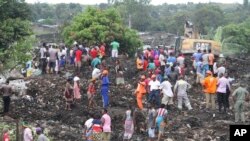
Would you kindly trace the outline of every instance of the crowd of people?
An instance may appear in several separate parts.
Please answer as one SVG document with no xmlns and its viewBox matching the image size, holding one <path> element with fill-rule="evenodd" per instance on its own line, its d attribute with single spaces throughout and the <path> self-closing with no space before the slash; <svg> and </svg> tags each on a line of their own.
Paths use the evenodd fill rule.
<svg viewBox="0 0 250 141">
<path fill-rule="evenodd" d="M 187 61 L 188 57 L 179 52 L 177 57 L 173 48 L 167 50 L 158 46 L 157 48 L 149 48 L 141 52 L 137 53 L 135 64 L 137 70 L 136 72 L 139 76 L 136 89 L 133 94 L 138 105 L 129 105 L 125 111 L 123 140 L 131 140 L 135 129 L 135 109 L 147 113 L 146 119 L 148 136 L 148 140 L 155 140 L 160 141 L 168 124 L 168 112 L 176 107 L 181 111 L 185 110 L 183 103 L 188 111 L 193 111 L 192 104 L 189 99 L 189 89 L 193 86 L 187 79 L 188 68 L 192 68 L 192 72 L 196 77 L 195 81 L 198 87 L 202 88 L 205 96 L 206 106 L 204 109 L 207 113 L 212 113 L 215 118 L 216 107 L 215 100 L 217 95 L 218 109 L 219 113 L 226 114 L 230 109 L 229 98 L 231 94 L 235 101 L 234 107 L 235 111 L 235 122 L 245 122 L 244 113 L 244 105 L 245 99 L 249 98 L 249 93 L 246 89 L 246 85 L 242 83 L 233 93 L 226 67 L 227 63 L 222 53 L 217 59 L 211 50 L 199 50 L 191 56 L 192 64 Z M 87 120 L 84 125 L 83 138 L 88 141 L 111 141 L 111 126 L 112 120 L 109 112 L 112 108 L 109 103 L 111 97 L 109 97 L 110 87 L 110 69 L 106 63 L 107 53 L 107 47 L 105 43 L 101 43 L 99 46 L 85 47 L 75 42 L 72 48 L 66 48 L 63 44 L 58 47 L 44 43 L 40 49 L 40 61 L 39 68 L 43 74 L 57 74 L 66 69 L 66 64 L 75 68 L 75 76 L 67 79 L 64 92 L 65 106 L 65 110 L 72 110 L 72 103 L 77 104 L 81 102 L 82 97 L 80 81 L 83 68 L 87 66 L 92 72 L 87 89 L 88 109 L 98 108 L 96 100 L 96 96 L 99 92 L 103 100 L 102 115 L 97 114 L 89 115 Z M 115 65 L 115 70 L 116 86 L 125 84 L 124 75 L 126 72 L 118 55 L 119 51 L 120 45 L 117 41 L 110 42 L 111 52 L 111 57 Z M 10 101 L 11 89 L 7 82 L 0 88 L 3 89 L 4 114 L 8 114 Z M 24 141 L 32 141 L 33 139 L 27 126 L 24 126 Z M 38 127 L 36 132 L 39 136 L 37 141 L 46 141 L 42 128 Z M 100 80 L 100 92 L 96 91 L 98 86 Z M 84 74 L 86 76 L 91 74 Z"/>
</svg>

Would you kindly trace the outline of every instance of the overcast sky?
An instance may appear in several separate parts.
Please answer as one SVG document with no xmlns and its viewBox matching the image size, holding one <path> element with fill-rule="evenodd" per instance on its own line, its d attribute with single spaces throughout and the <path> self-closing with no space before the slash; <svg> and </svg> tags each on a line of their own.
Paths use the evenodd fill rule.
<svg viewBox="0 0 250 141">
<path fill-rule="evenodd" d="M 212 2 L 229 3 L 242 3 L 242 0 L 151 0 L 151 4 L 158 5 L 164 3 L 172 4 L 183 3 L 192 2 L 197 3 L 201 2 L 203 3 Z M 50 3 L 75 3 L 88 4 L 93 5 L 91 4 L 107 3 L 107 0 L 24 0 L 29 3 L 34 3 L 38 2 L 43 3 L 43 2 Z"/>
</svg>

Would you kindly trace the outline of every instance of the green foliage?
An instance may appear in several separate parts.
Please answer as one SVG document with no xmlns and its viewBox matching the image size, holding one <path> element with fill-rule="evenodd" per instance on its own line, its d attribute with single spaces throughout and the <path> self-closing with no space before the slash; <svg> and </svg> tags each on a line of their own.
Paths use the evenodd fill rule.
<svg viewBox="0 0 250 141">
<path fill-rule="evenodd" d="M 23 39 L 24 36 L 27 36 L 31 34 L 30 26 L 28 21 L 27 20 L 29 16 L 29 10 L 27 4 L 20 0 L 10 0 L 12 1 L 6 0 L 1 0 L 0 3 L 0 18 L 1 16 L 0 25 L 0 49 L 4 49 L 8 48 L 11 44 L 18 40 Z"/>
<path fill-rule="evenodd" d="M 4 50 L 2 49 L 0 52 L 0 62 L 4 64 L 4 68 L 2 69 L 7 69 L 16 67 L 16 66 L 24 63 L 32 59 L 32 49 L 33 45 L 35 42 L 35 37 L 27 37 L 27 38 L 20 40 L 12 44 L 8 49 Z"/>
<path fill-rule="evenodd" d="M 222 47 L 223 51 L 225 54 L 240 53 L 249 53 L 250 51 L 250 19 L 242 23 L 238 24 L 230 24 L 226 26 L 221 29 L 217 29 L 217 33 L 216 34 L 215 39 L 220 40 L 221 44 L 222 42 Z"/>
<path fill-rule="evenodd" d="M 28 20 L 30 16 L 30 11 L 28 5 L 23 1 L 25 0 L 1 0 L 0 3 L 0 18 L 1 16 L 0 25 L 0 63 L 4 65 L 5 68 L 15 67 L 18 63 L 20 63 L 29 59 L 29 55 L 25 54 L 29 52 L 31 48 L 30 39 L 26 39 L 31 35 L 32 32 L 30 28 L 31 26 Z"/>
<path fill-rule="evenodd" d="M 52 5 L 45 3 L 36 3 L 34 4 L 30 4 L 29 6 L 32 11 L 32 21 L 35 22 L 39 20 L 40 19 L 49 19 L 56 20 L 57 23 L 61 23 L 66 22 L 72 20 L 72 17 L 83 11 L 83 7 L 81 5 L 74 3 L 67 4 L 63 3 L 54 5 Z"/>
<path fill-rule="evenodd" d="M 121 47 L 121 51 L 126 53 L 133 54 L 136 49 L 141 46 L 141 42 L 135 31 L 127 28 L 123 26 L 120 15 L 118 13 L 114 8 L 109 9 L 105 10 L 102 10 L 94 8 L 88 8 L 85 12 L 75 17 L 70 25 L 65 27 L 62 34 L 67 45 L 70 45 L 75 41 L 88 45 L 98 44 L 104 41 L 107 45 L 108 44 L 114 39 L 120 42 Z"/>
</svg>

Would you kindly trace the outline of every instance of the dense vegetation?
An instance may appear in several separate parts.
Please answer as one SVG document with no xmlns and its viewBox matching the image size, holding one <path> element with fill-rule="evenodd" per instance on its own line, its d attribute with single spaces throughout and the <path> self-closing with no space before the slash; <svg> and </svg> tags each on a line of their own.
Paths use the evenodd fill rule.
<svg viewBox="0 0 250 141">
<path fill-rule="evenodd" d="M 75 41 L 82 43 L 88 46 L 93 45 L 97 45 L 103 43 L 109 43 L 113 40 L 120 42 L 121 46 L 121 52 L 125 51 L 131 55 L 135 52 L 137 48 L 141 46 L 141 41 L 140 41 L 138 36 L 134 30 L 127 28 L 123 26 L 121 18 L 116 10 L 112 8 L 113 9 L 102 10 L 94 8 L 88 8 L 84 13 L 80 14 L 74 18 L 70 25 L 65 27 L 63 33 L 64 39 L 67 45 L 70 45 Z"/>
<path fill-rule="evenodd" d="M 172 5 L 166 4 L 155 6 L 150 4 L 150 0 L 108 0 L 107 3 L 91 6 L 95 9 L 86 8 L 89 6 L 70 3 L 71 4 L 60 4 L 52 5 L 43 3 L 29 4 L 25 3 L 24 0 L 0 0 L 0 15 L 1 19 L 0 24 L 0 60 L 1 64 L 7 64 L 12 66 L 30 59 L 29 51 L 31 50 L 32 41 L 29 36 L 32 34 L 31 27 L 31 21 L 35 23 L 39 21 L 42 24 L 56 24 L 61 25 L 60 29 L 64 36 L 65 41 L 70 44 L 74 39 L 87 44 L 94 44 L 102 42 L 107 42 L 111 41 L 111 37 L 115 38 L 121 42 L 125 47 L 131 46 L 139 47 L 140 43 L 136 35 L 136 31 L 164 31 L 179 35 L 183 35 L 183 25 L 186 20 L 191 20 L 204 39 L 214 39 L 220 42 L 224 49 L 236 52 L 250 52 L 250 8 L 248 0 L 243 0 L 243 4 L 220 4 L 216 3 L 202 4 L 196 4 L 192 3 Z M 92 18 L 88 17 L 84 22 L 89 21 L 92 25 L 86 25 L 79 20 L 91 12 L 97 13 Z M 109 26 L 111 18 L 115 18 L 115 25 Z M 136 49 L 133 47 L 129 52 L 133 52 Z M 99 21 L 95 18 L 104 18 Z M 76 35 L 68 35 L 73 32 Z M 78 31 L 77 26 L 81 27 Z"/>
<path fill-rule="evenodd" d="M 32 55 L 28 54 L 31 49 L 32 45 L 31 41 L 33 40 L 28 39 L 32 33 L 30 24 L 29 20 L 30 16 L 30 10 L 28 6 L 24 1 L 25 0 L 0 0 L 0 18 L 1 16 L 0 25 L 0 64 L 5 66 L 3 67 L 11 68 L 30 59 Z M 1 70 L 3 68 L 1 67 L 0 67 Z"/>
</svg>

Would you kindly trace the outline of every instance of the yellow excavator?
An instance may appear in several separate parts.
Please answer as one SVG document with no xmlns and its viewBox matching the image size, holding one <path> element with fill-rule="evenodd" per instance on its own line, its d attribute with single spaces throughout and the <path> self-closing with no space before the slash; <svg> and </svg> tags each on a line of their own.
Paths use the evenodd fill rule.
<svg viewBox="0 0 250 141">
<path fill-rule="evenodd" d="M 184 37 L 177 37 L 175 44 L 175 48 L 176 52 L 180 52 L 184 54 L 192 54 L 196 52 L 199 50 L 204 51 L 202 50 L 207 50 L 211 49 L 212 51 L 215 55 L 219 55 L 221 52 L 221 47 L 220 43 L 217 42 L 212 40 L 208 40 L 200 39 L 200 35 L 199 33 L 194 26 L 190 21 L 186 21 L 184 25 Z"/>
</svg>

